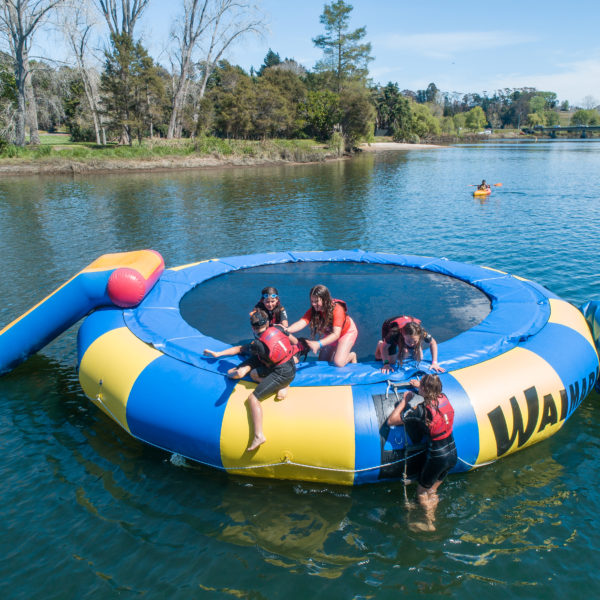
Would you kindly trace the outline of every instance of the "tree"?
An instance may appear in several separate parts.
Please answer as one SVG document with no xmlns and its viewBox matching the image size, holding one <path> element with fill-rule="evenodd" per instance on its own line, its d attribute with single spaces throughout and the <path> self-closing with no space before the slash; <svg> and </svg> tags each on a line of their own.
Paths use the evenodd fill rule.
<svg viewBox="0 0 600 600">
<path fill-rule="evenodd" d="M 314 45 L 324 51 L 324 59 L 317 64 L 316 69 L 320 71 L 331 71 L 335 74 L 336 92 L 340 92 L 346 81 L 354 79 L 365 79 L 368 74 L 368 63 L 372 60 L 370 43 L 360 43 L 366 34 L 366 28 L 362 27 L 350 32 L 348 31 L 350 16 L 353 7 L 341 0 L 324 5 L 324 10 L 319 20 L 325 27 L 326 34 L 313 38 Z"/>
<path fill-rule="evenodd" d="M 304 106 L 308 128 L 308 134 L 320 141 L 324 141 L 330 138 L 334 131 L 336 124 L 339 123 L 341 117 L 340 106 L 340 98 L 338 94 L 326 89 L 324 90 L 312 90 L 307 93 L 307 97 Z"/>
<path fill-rule="evenodd" d="M 487 121 L 483 109 L 479 106 L 477 106 L 472 109 L 466 113 L 466 119 L 465 124 L 467 128 L 474 130 L 478 130 L 482 129 L 485 125 Z"/>
<path fill-rule="evenodd" d="M 111 34 L 112 51 L 107 51 L 105 69 L 101 77 L 101 88 L 105 113 L 113 129 L 121 132 L 120 144 L 131 144 L 134 133 L 140 143 L 145 131 L 151 130 L 156 106 L 160 105 L 162 93 L 162 81 L 153 62 L 140 42 L 134 43 L 129 35 L 125 34 Z"/>
<path fill-rule="evenodd" d="M 15 129 L 15 143 L 19 146 L 25 146 L 25 132 L 27 105 L 34 101 L 32 92 L 27 90 L 31 85 L 31 77 L 29 61 L 29 52 L 34 34 L 40 25 L 44 23 L 52 12 L 63 0 L 2 0 L 0 16 L 0 33 L 7 39 L 14 62 L 14 72 L 17 91 L 17 107 Z M 31 130 L 31 143 L 39 143 L 39 137 L 36 123 Z"/>
<path fill-rule="evenodd" d="M 572 114 L 571 121 L 572 125 L 581 125 L 585 126 L 592 125 L 597 125 L 600 120 L 600 115 L 596 110 L 592 109 L 579 109 Z"/>
<path fill-rule="evenodd" d="M 340 108 L 341 114 L 340 123 L 346 150 L 351 150 L 356 144 L 358 140 L 372 135 L 375 118 L 375 110 L 372 104 L 368 90 L 363 86 L 357 82 L 346 86 L 343 93 L 340 97 Z"/>
<path fill-rule="evenodd" d="M 106 145 L 106 134 L 100 109 L 99 86 L 99 74 L 90 63 L 91 52 L 89 46 L 90 37 L 96 24 L 87 2 L 74 5 L 70 5 L 62 12 L 60 25 L 75 62 L 81 81 L 82 89 L 89 107 L 94 129 L 96 144 L 101 145 Z M 77 125 L 77 135 L 81 135 Z M 76 117 L 73 113 L 72 118 Z"/>
<path fill-rule="evenodd" d="M 270 47 L 262 64 L 257 73 L 258 76 L 260 76 L 264 73 L 265 69 L 267 69 L 281 64 L 282 62 L 279 54 L 274 52 Z"/>
<path fill-rule="evenodd" d="M 183 0 L 184 15 L 173 35 L 178 45 L 177 61 L 179 65 L 178 75 L 174 79 L 174 89 L 167 138 L 180 137 L 182 128 L 181 114 L 192 83 L 193 70 L 197 69 L 200 74 L 200 81 L 196 90 L 197 97 L 193 101 L 197 109 L 206 105 L 202 101 L 210 77 L 225 51 L 235 42 L 248 33 L 257 33 L 262 30 L 263 22 L 250 3 L 242 0 Z M 203 49 L 200 59 L 195 63 L 194 55 L 201 45 Z"/>
<path fill-rule="evenodd" d="M 96 4 L 108 25 L 111 36 L 120 35 L 125 35 L 133 40 L 133 31 L 137 21 L 151 0 L 95 0 Z"/>
</svg>

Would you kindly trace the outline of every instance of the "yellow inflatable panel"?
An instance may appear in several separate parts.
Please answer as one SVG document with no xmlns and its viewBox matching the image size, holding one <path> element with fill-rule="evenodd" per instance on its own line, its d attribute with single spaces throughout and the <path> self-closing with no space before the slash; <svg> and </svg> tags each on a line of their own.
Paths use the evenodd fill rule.
<svg viewBox="0 0 600 600">
<path fill-rule="evenodd" d="M 263 413 L 263 428 L 268 441 L 255 452 L 245 452 L 251 438 L 250 414 L 245 401 L 256 385 L 241 381 L 234 389 L 228 401 L 222 423 L 220 447 L 223 466 L 234 473 L 291 479 L 309 480 L 352 485 L 354 478 L 353 470 L 355 463 L 355 435 L 352 390 L 350 386 L 290 388 L 288 395 L 283 401 L 276 401 L 273 395 L 261 401 Z M 274 465 L 288 461 L 297 463 L 257 468 L 252 465 Z M 303 467 L 298 465 L 328 466 L 331 470 Z"/>
<path fill-rule="evenodd" d="M 451 373 L 463 387 L 469 397 L 478 399 L 471 403 L 477 419 L 480 449 L 476 464 L 486 463 L 547 438 L 561 428 L 564 421 L 560 421 L 563 383 L 555 371 L 547 362 L 531 351 L 518 347 L 493 359 L 493 367 L 488 365 L 489 360 Z M 505 378 L 494 378 L 494 384 L 490 386 L 490 369 L 507 374 Z M 505 435 L 499 435 L 493 426 L 494 422 L 506 423 Z"/>
<path fill-rule="evenodd" d="M 82 358 L 79 373 L 81 385 L 86 395 L 109 416 L 130 433 L 126 417 L 126 410 L 129 394 L 140 373 L 154 360 L 164 355 L 138 339 L 125 326 L 108 332 L 97 338 L 89 347 Z"/>
<path fill-rule="evenodd" d="M 588 325 L 585 318 L 580 310 L 568 302 L 561 300 L 552 298 L 549 300 L 551 308 L 551 314 L 548 322 L 561 324 L 570 327 L 585 337 L 595 350 L 595 345 Z"/>
</svg>

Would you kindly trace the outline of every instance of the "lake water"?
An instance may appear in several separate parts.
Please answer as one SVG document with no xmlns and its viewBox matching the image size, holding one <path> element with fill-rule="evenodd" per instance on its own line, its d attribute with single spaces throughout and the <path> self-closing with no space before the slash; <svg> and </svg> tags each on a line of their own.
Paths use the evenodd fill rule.
<svg viewBox="0 0 600 600">
<path fill-rule="evenodd" d="M 176 466 L 168 454 L 138 443 L 100 412 L 82 395 L 76 375 L 76 331 L 75 327 L 0 381 L 1 475 L 0 597 L 5 598 L 326 598 L 397 598 L 400 594 L 429 597 L 534 598 L 600 594 L 598 511 L 600 467 L 598 398 L 588 398 L 559 433 L 548 440 L 474 472 L 450 477 L 442 487 L 436 532 L 415 534 L 407 526 L 419 513 L 405 506 L 403 485 L 391 483 L 355 488 L 231 477 L 202 467 Z M 363 249 L 443 257 L 493 267 L 535 280 L 576 305 L 600 295 L 598 240 L 600 233 L 600 144 L 599 140 L 500 143 L 366 155 L 349 161 L 315 165 L 74 177 L 0 179 L 0 329 L 101 254 L 150 247 L 162 252 L 168 267 L 219 256 L 293 249 Z M 474 199 L 471 192 L 481 179 L 502 184 L 485 200 Z"/>
</svg>

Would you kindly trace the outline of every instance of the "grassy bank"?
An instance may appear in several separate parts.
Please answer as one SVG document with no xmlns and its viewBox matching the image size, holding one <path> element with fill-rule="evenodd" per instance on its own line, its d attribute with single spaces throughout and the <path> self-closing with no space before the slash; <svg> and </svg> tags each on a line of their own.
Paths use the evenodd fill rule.
<svg viewBox="0 0 600 600">
<path fill-rule="evenodd" d="M 0 150 L 0 173 L 11 174 L 41 172 L 79 172 L 109 170 L 122 170 L 162 168 L 183 168 L 205 166 L 260 164 L 283 162 L 317 162 L 337 157 L 336 151 L 312 140 L 270 140 L 258 141 L 225 139 L 209 137 L 192 140 L 144 140 L 141 145 L 135 143 L 131 146 L 108 145 L 104 146 L 88 143 L 70 143 L 66 136 L 58 134 L 41 136 L 42 145 L 21 147 L 9 145 Z"/>
</svg>

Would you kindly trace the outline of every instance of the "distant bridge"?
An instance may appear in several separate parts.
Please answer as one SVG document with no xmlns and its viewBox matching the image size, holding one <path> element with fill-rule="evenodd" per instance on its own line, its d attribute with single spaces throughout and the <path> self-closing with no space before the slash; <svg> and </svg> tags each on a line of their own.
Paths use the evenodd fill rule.
<svg viewBox="0 0 600 600">
<path fill-rule="evenodd" d="M 555 138 L 557 134 L 562 132 L 571 133 L 579 133 L 581 138 L 587 138 L 589 133 L 590 135 L 595 131 L 600 131 L 600 126 L 574 125 L 568 126 L 557 126 L 553 127 L 537 126 L 530 128 L 522 128 L 522 131 L 527 134 L 537 134 L 548 135 Z"/>
</svg>

